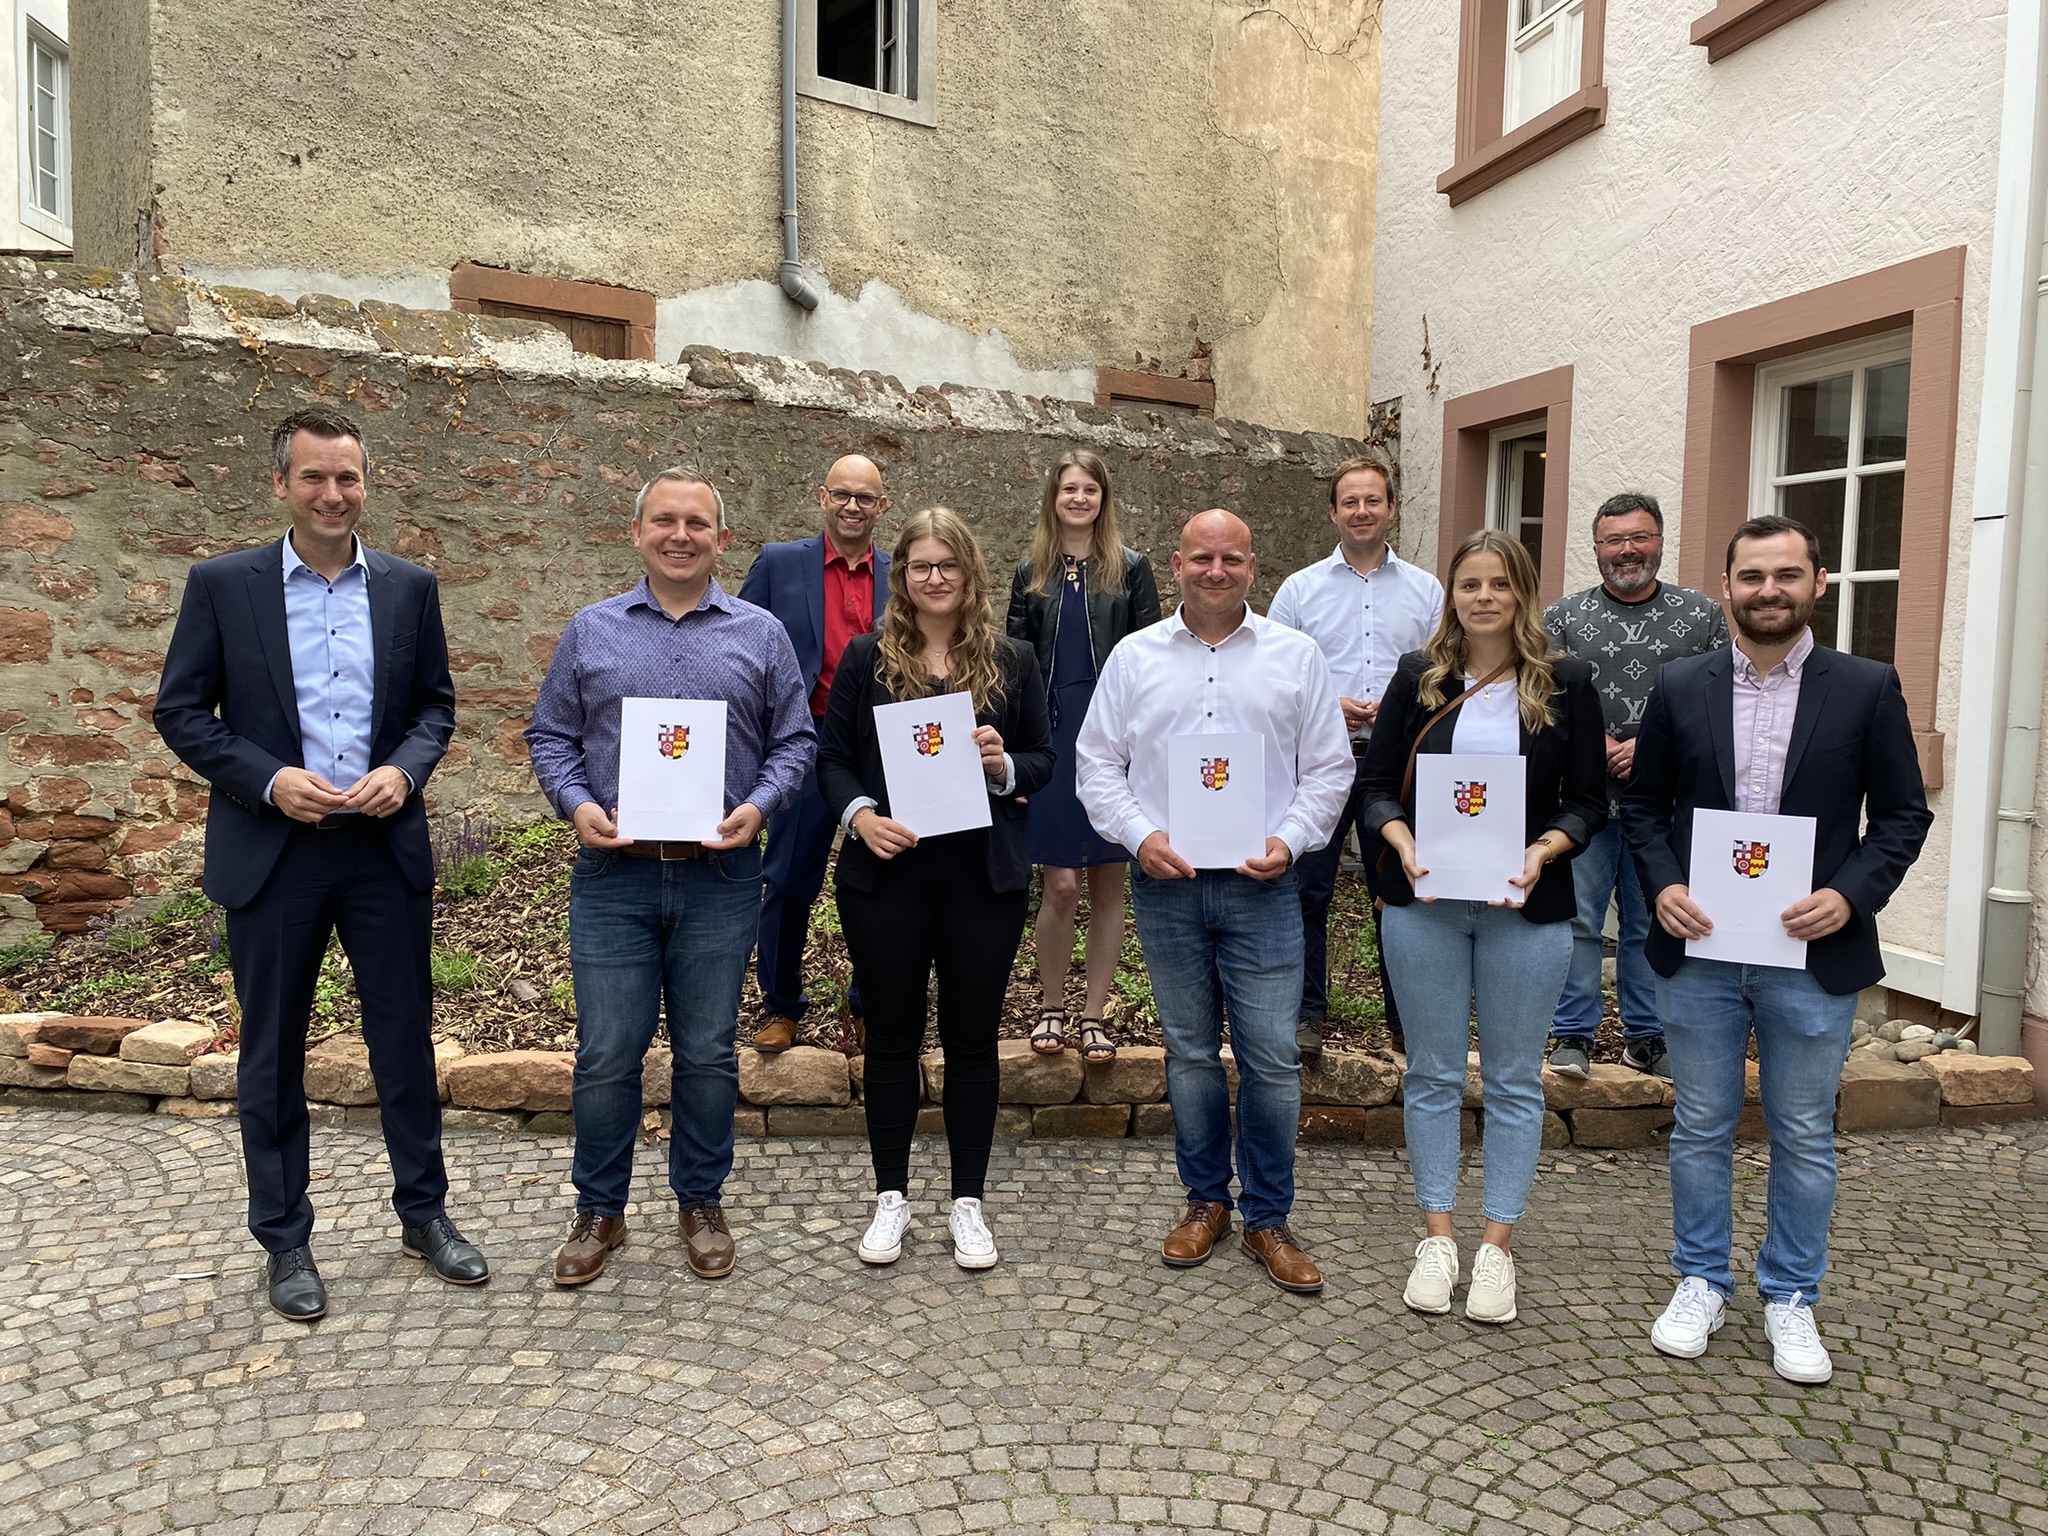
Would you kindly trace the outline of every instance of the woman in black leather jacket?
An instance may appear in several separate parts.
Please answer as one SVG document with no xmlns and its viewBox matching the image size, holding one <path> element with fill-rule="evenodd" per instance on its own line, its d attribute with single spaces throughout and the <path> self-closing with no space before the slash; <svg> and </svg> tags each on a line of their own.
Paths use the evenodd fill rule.
<svg viewBox="0 0 2048 1536">
<path fill-rule="evenodd" d="M 1065 997 L 1084 871 L 1090 912 L 1085 952 L 1085 999 L 1080 1024 L 1082 1057 L 1095 1063 L 1113 1059 L 1117 1051 L 1102 1021 L 1122 944 L 1128 852 L 1092 829 L 1075 793 L 1075 743 L 1100 670 L 1112 647 L 1125 636 L 1162 618 L 1156 580 L 1147 558 L 1120 543 L 1109 471 L 1094 453 L 1077 449 L 1064 454 L 1046 475 L 1032 555 L 1016 568 L 1007 621 L 1008 634 L 1033 648 L 1046 682 L 1056 755 L 1053 782 L 1030 798 L 1026 836 L 1031 859 L 1043 867 L 1043 892 L 1035 935 L 1043 1006 L 1030 1043 L 1040 1053 L 1055 1054 L 1064 1049 Z"/>
</svg>

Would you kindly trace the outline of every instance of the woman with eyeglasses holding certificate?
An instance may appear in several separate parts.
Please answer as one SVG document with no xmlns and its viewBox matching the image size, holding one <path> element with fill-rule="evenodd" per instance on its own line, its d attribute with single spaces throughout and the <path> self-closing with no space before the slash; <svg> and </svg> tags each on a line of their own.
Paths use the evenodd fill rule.
<svg viewBox="0 0 2048 1536">
<path fill-rule="evenodd" d="M 1384 839 L 1376 886 L 1383 901 L 1386 962 L 1403 1010 L 1408 1061 L 1404 1084 L 1404 1122 L 1414 1181 L 1426 1228 L 1403 1299 L 1413 1311 L 1448 1313 L 1461 1268 L 1452 1228 L 1461 1153 L 1461 1111 L 1475 997 L 1485 1110 L 1483 1234 L 1473 1265 L 1465 1315 L 1480 1322 L 1507 1323 L 1517 1315 L 1512 1232 L 1524 1213 L 1540 1151 L 1544 1106 L 1541 1072 L 1549 1025 L 1569 966 L 1576 899 L 1569 862 L 1607 819 L 1604 726 L 1589 664 L 1555 655 L 1541 621 L 1535 566 L 1521 542 L 1491 529 L 1466 538 L 1451 557 L 1443 615 L 1424 649 L 1404 655 L 1386 692 L 1362 771 L 1365 825 Z M 1415 843 L 1418 754 L 1521 758 L 1524 816 L 1521 871 L 1506 882 L 1517 895 L 1494 901 L 1418 898 L 1414 887 L 1429 873 Z M 1457 813 L 1475 817 L 1483 807 L 1484 785 L 1464 785 Z"/>
<path fill-rule="evenodd" d="M 1050 780 L 1054 759 L 1043 685 L 1035 657 L 995 629 L 985 562 L 965 521 L 947 508 L 914 513 L 899 535 L 889 569 L 889 600 L 879 630 L 850 641 L 832 683 L 818 753 L 818 780 L 832 814 L 848 832 L 835 871 L 837 904 L 854 969 L 861 979 L 867 1026 L 864 1096 L 878 1195 L 875 1216 L 858 1247 L 861 1260 L 880 1265 L 896 1260 L 912 1215 L 907 1202 L 909 1155 L 920 1099 L 920 1066 L 931 978 L 936 967 L 938 1028 L 945 1065 L 944 1115 L 951 1166 L 950 1230 L 957 1264 L 972 1269 L 991 1267 L 999 1257 L 981 1206 L 998 1102 L 997 1038 L 1005 991 L 1027 914 L 1031 868 L 1023 840 L 1024 799 Z M 970 750 L 979 758 L 990 802 L 988 827 L 920 838 L 892 812 L 876 707 L 952 693 L 968 693 L 977 725 L 969 742 L 920 740 L 918 751 Z"/>
</svg>

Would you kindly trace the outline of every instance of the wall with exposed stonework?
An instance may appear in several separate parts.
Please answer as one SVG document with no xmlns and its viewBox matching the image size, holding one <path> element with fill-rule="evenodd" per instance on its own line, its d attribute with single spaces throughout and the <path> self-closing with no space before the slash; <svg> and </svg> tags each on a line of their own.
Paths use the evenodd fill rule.
<svg viewBox="0 0 2048 1536">
<path fill-rule="evenodd" d="M 574 357 L 558 333 L 523 322 L 327 302 L 295 307 L 252 293 L 214 294 L 179 281 L 12 261 L 0 265 L 0 785 L 0 944 L 34 924 L 74 931 L 133 896 L 153 896 L 196 867 L 205 790 L 166 753 L 148 717 L 188 563 L 280 535 L 266 464 L 269 424 L 304 401 L 326 397 L 354 411 L 370 436 L 374 463 L 365 537 L 439 572 L 458 697 L 457 739 L 428 792 L 436 814 L 541 815 L 519 734 L 561 626 L 578 607 L 632 585 L 640 570 L 627 538 L 632 496 L 651 469 L 688 460 L 721 484 L 737 536 L 722 573 L 734 589 L 761 542 L 811 533 L 817 510 L 806 494 L 832 456 L 856 448 L 882 461 L 898 508 L 947 502 L 973 519 L 999 572 L 1024 552 L 1042 468 L 1069 444 L 1090 445 L 1111 463 L 1129 537 L 1162 569 L 1184 516 L 1217 503 L 1242 510 L 1257 531 L 1263 601 L 1286 572 L 1326 552 L 1322 474 L 1359 445 L 1339 438 L 959 389 L 905 391 L 890 380 L 702 349 L 674 367 Z"/>
</svg>

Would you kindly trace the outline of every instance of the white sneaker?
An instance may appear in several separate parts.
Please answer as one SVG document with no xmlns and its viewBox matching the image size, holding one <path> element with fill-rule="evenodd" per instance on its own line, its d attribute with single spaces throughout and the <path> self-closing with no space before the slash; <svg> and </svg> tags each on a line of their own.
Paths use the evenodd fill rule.
<svg viewBox="0 0 2048 1536">
<path fill-rule="evenodd" d="M 1726 1315 L 1726 1301 L 1707 1281 L 1697 1276 L 1687 1276 L 1682 1279 L 1666 1309 L 1653 1324 L 1650 1332 L 1651 1342 L 1660 1353 L 1683 1359 L 1699 1358 L 1706 1351 L 1710 1337 L 1723 1325 Z"/>
<path fill-rule="evenodd" d="M 1774 1350 L 1773 1363 L 1775 1371 L 1784 1379 L 1803 1384 L 1818 1384 L 1830 1381 L 1832 1374 L 1832 1361 L 1820 1339 L 1810 1306 L 1797 1291 L 1788 1302 L 1766 1302 L 1764 1331 Z"/>
<path fill-rule="evenodd" d="M 1517 1318 L 1515 1269 L 1511 1254 L 1495 1245 L 1482 1243 L 1475 1256 L 1471 1284 L 1468 1291 L 1466 1313 L 1467 1319 L 1490 1324 L 1505 1324 Z"/>
<path fill-rule="evenodd" d="M 904 1195 L 896 1190 L 879 1194 L 874 1219 L 859 1243 L 858 1256 L 863 1262 L 874 1265 L 893 1264 L 900 1256 L 903 1238 L 911 1221 L 911 1212 Z"/>
<path fill-rule="evenodd" d="M 1452 1292 L 1460 1277 L 1460 1261 L 1454 1240 L 1448 1237 L 1432 1236 L 1423 1238 L 1415 1251 L 1415 1262 L 1401 1300 L 1408 1308 L 1419 1313 L 1442 1315 L 1451 1311 Z"/>
<path fill-rule="evenodd" d="M 949 1217 L 949 1224 L 955 1247 L 954 1258 L 960 1267 L 972 1270 L 985 1269 L 993 1266 L 999 1261 L 996 1246 L 983 1218 L 982 1205 L 978 1199 L 964 1197 L 954 1200 Z"/>
</svg>

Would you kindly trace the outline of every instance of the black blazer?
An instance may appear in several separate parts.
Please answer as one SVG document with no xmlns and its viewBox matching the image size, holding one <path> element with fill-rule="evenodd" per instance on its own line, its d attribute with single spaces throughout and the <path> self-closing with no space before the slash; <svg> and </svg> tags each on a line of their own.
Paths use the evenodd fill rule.
<svg viewBox="0 0 2048 1536">
<path fill-rule="evenodd" d="M 1112 648 L 1126 635 L 1161 621 L 1162 611 L 1154 573 L 1147 557 L 1127 546 L 1122 550 L 1124 589 L 1120 595 L 1098 590 L 1091 584 L 1085 600 L 1094 665 L 1098 676 Z M 1030 592 L 1034 565 L 1029 557 L 1016 566 L 1006 624 L 1008 636 L 1034 649 L 1043 678 L 1051 679 L 1062 599 L 1057 579 L 1042 595 Z"/>
<path fill-rule="evenodd" d="M 1577 911 L 1570 861 L 1608 821 L 1603 718 L 1589 663 L 1560 657 L 1553 661 L 1552 724 L 1532 734 L 1524 723 L 1520 729 L 1520 753 L 1526 760 L 1526 845 L 1555 829 L 1571 839 L 1571 851 L 1551 862 L 1519 910 L 1526 920 L 1539 923 L 1568 921 Z M 1423 725 L 1436 710 L 1418 697 L 1419 681 L 1426 665 L 1421 652 L 1405 653 L 1383 698 L 1360 773 L 1363 801 L 1361 824 L 1375 832 L 1397 818 L 1413 824 L 1413 795 L 1400 796 L 1409 753 Z M 1406 906 L 1416 898 L 1396 854 L 1379 861 L 1376 850 L 1368 849 L 1366 867 L 1379 869 L 1373 889 L 1387 905 Z M 1421 737 L 1421 753 L 1451 753 L 1459 710 L 1453 710 Z"/>
<path fill-rule="evenodd" d="M 987 869 L 992 891 L 1011 892 L 1028 889 L 1031 867 L 1024 843 L 1025 798 L 1050 782 L 1054 760 L 1044 684 L 1030 653 L 1018 644 L 998 638 L 996 651 L 1004 691 L 992 710 L 977 712 L 977 723 L 995 727 L 1013 761 L 1016 778 L 1011 796 L 991 796 L 992 825 L 987 838 Z M 821 730 L 817 761 L 818 782 L 836 823 L 853 801 L 865 796 L 876 800 L 879 815 L 890 815 L 885 773 L 874 722 L 874 706 L 895 701 L 877 676 L 879 634 L 872 632 L 852 638 L 836 670 Z M 837 883 L 857 892 L 872 891 L 883 863 L 862 841 L 849 837 L 843 841 L 836 872 Z"/>
<path fill-rule="evenodd" d="M 1874 915 L 1889 901 L 1917 856 L 1932 822 L 1899 676 L 1891 665 L 1816 646 L 1803 669 L 1780 802 L 1780 814 L 1815 817 L 1814 888 L 1833 888 L 1848 900 L 1853 915 L 1840 931 L 1808 943 L 1807 968 L 1824 990 L 1842 996 L 1879 983 L 1884 973 Z M 1694 810 L 1735 810 L 1732 648 L 1664 664 L 1645 710 L 1619 814 L 1652 914 L 1645 955 L 1658 974 L 1671 977 L 1684 957 L 1684 943 L 1655 920 L 1655 897 L 1671 884 L 1688 885 Z"/>
<path fill-rule="evenodd" d="M 198 563 L 191 568 L 154 706 L 153 725 L 178 758 L 213 787 L 208 810 L 203 888 L 209 897 L 228 909 L 243 907 L 260 892 L 283 848 L 293 822 L 262 798 L 272 778 L 282 767 L 304 765 L 284 599 L 282 541 Z M 374 659 L 371 767 L 396 764 L 416 787 L 396 814 L 380 820 L 403 875 L 418 890 L 431 889 L 434 871 L 422 791 L 449 744 L 454 726 L 454 697 L 436 578 L 419 566 L 366 547 Z"/>
</svg>

